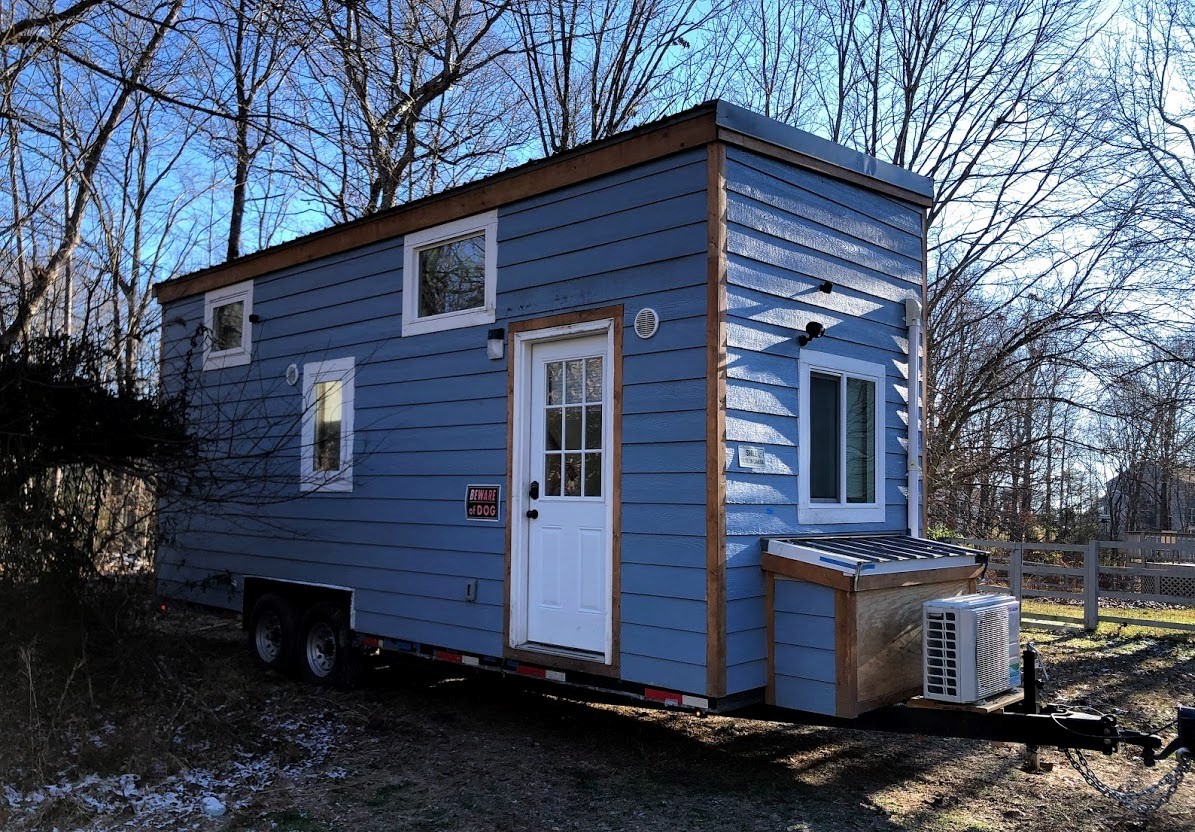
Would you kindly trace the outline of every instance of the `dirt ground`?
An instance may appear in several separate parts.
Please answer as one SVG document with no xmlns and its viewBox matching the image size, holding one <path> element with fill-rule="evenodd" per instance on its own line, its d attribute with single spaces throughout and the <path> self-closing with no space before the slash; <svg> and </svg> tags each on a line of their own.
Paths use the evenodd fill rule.
<svg viewBox="0 0 1195 832">
<path fill-rule="evenodd" d="M 98 689 L 103 669 L 91 668 L 90 691 L 76 673 L 59 701 L 42 693 L 35 707 L 18 685 L 0 701 L 0 722 L 19 729 L 0 737 L 0 829 L 15 831 L 169 829 L 312 832 L 406 830 L 694 830 L 1035 830 L 1065 832 L 1126 829 L 1195 830 L 1195 773 L 1167 808 L 1144 821 L 1091 790 L 1055 751 L 1043 753 L 1054 769 L 1041 775 L 1022 772 L 1022 748 L 981 743 L 882 735 L 582 703 L 526 690 L 515 680 L 409 660 L 368 672 L 360 689 L 345 693 L 315 690 L 281 677 L 263 675 L 252 666 L 236 623 L 176 613 L 155 627 L 130 667 Z M 1052 697 L 1114 712 L 1129 726 L 1162 725 L 1172 720 L 1174 702 L 1195 702 L 1195 642 L 1181 639 L 1109 639 L 1036 633 L 1055 685 Z M 1123 753 L 1096 765 L 1109 781 L 1152 780 L 1169 768 L 1146 771 L 1139 760 Z M 79 696 L 93 710 L 62 709 Z"/>
</svg>

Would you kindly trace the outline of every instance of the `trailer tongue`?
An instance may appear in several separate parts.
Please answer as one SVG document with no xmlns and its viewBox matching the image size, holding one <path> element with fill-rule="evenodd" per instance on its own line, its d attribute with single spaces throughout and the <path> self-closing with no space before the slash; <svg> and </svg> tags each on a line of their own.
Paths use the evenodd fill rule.
<svg viewBox="0 0 1195 832">
<path fill-rule="evenodd" d="M 738 712 L 737 716 L 789 723 L 1022 744 L 1035 756 L 1038 747 L 1057 747 L 1090 786 L 1126 808 L 1144 814 L 1154 812 L 1171 799 L 1195 760 L 1195 707 L 1178 706 L 1175 723 L 1176 735 L 1168 744 L 1158 733 L 1136 731 L 1119 725 L 1115 716 L 1076 710 L 1063 704 L 1040 704 L 1039 654 L 1031 642 L 1022 654 L 1024 674 L 1024 698 L 992 713 L 963 706 L 913 707 L 907 704 L 892 705 L 849 718 L 766 707 Z M 1159 761 L 1174 757 L 1175 767 L 1154 784 L 1130 791 L 1112 787 L 1101 781 L 1082 752 L 1097 751 L 1110 756 L 1122 746 L 1140 747 L 1144 764 L 1152 769 Z"/>
</svg>

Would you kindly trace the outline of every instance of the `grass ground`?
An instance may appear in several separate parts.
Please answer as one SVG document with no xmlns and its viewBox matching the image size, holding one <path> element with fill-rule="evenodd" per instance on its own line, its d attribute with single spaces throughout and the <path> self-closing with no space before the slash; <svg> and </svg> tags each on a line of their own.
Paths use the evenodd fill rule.
<svg viewBox="0 0 1195 832">
<path fill-rule="evenodd" d="M 380 832 L 394 830 L 693 830 L 699 832 L 742 830 L 1041 830 L 1045 832 L 1146 829 L 1173 832 L 1195 829 L 1195 777 L 1160 814 L 1144 822 L 1092 791 L 1054 752 L 1043 755 L 1056 766 L 1044 775 L 1022 772 L 1022 750 L 1012 746 L 823 729 L 578 702 L 527 690 L 509 679 L 417 662 L 403 662 L 367 673 L 363 688 L 345 693 L 314 690 L 286 678 L 260 675 L 247 656 L 237 624 L 183 614 L 157 623 L 117 666 L 79 668 L 64 694 L 42 695 L 35 712 L 18 673 L 0 693 L 0 722 L 25 729 L 0 733 L 0 829 L 13 832 L 41 829 L 191 829 L 227 832 Z M 1195 695 L 1195 642 L 1186 639 L 1124 638 L 1037 631 L 1059 699 L 1114 712 L 1128 725 L 1158 725 L 1172 720 L 1174 703 Z M 1129 754 L 1095 762 L 1107 779 L 1157 778 Z M 219 818 L 206 817 L 197 808 L 203 796 L 217 796 L 229 809 Z"/>
<path fill-rule="evenodd" d="M 1101 615 L 1148 621 L 1172 622 L 1195 627 L 1195 607 L 1180 608 L 1171 606 L 1151 608 L 1139 606 L 1125 608 L 1101 608 Z M 1032 619 L 1035 613 L 1072 618 L 1078 626 L 1082 624 L 1083 610 L 1079 605 L 1061 603 L 1045 599 L 1027 598 L 1022 601 L 1022 613 L 1025 618 Z M 1100 635 L 1119 637 L 1168 637 L 1185 632 L 1173 628 L 1130 625 L 1102 620 L 1097 630 Z"/>
</svg>

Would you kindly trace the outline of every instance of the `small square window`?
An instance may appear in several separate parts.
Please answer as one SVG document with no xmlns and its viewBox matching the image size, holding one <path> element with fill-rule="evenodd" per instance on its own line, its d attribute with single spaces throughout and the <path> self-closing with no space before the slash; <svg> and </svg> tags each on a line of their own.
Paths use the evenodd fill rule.
<svg viewBox="0 0 1195 832">
<path fill-rule="evenodd" d="M 352 491 L 354 381 L 355 377 L 354 359 L 350 357 L 305 364 L 303 370 L 303 413 L 301 435 L 301 490 Z"/>
<path fill-rule="evenodd" d="M 884 465 L 882 441 L 885 421 L 882 394 L 885 371 L 882 365 L 825 354 L 802 356 L 799 395 L 800 454 L 799 519 L 803 523 L 883 522 L 885 509 L 883 495 Z"/>
<path fill-rule="evenodd" d="M 212 352 L 222 352 L 234 349 L 239 349 L 243 346 L 244 324 L 244 301 L 239 300 L 234 302 L 216 306 L 213 310 L 212 337 Z"/>
<path fill-rule="evenodd" d="M 408 235 L 404 243 L 403 314 L 403 336 L 489 323 L 495 320 L 496 246 L 497 212 L 490 212 Z"/>
<path fill-rule="evenodd" d="M 205 318 L 206 337 L 203 368 L 208 370 L 249 364 L 251 356 L 251 341 L 252 281 L 207 292 L 205 296 Z"/>
<path fill-rule="evenodd" d="M 482 309 L 485 305 L 485 234 L 478 234 L 470 237 L 424 248 L 418 252 L 419 286 L 419 317 L 424 318 L 451 313 Z"/>
</svg>

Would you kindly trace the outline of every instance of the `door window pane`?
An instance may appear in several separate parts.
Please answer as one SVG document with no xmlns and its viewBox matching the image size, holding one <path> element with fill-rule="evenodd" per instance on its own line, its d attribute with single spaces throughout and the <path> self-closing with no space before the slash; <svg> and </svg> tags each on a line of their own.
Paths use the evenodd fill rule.
<svg viewBox="0 0 1195 832">
<path fill-rule="evenodd" d="M 485 234 L 482 234 L 429 247 L 418 252 L 419 281 L 418 316 L 424 317 L 485 307 Z"/>
<path fill-rule="evenodd" d="M 601 449 L 602 445 L 602 405 L 590 405 L 585 408 L 585 436 L 584 447 L 589 450 Z"/>
<path fill-rule="evenodd" d="M 561 423 L 562 413 L 560 408 L 550 407 L 545 410 L 546 415 L 545 420 L 545 450 L 550 451 L 558 451 L 562 449 L 562 430 Z"/>
<path fill-rule="evenodd" d="M 585 401 L 590 402 L 601 402 L 603 398 L 603 360 L 600 356 L 586 359 L 585 366 L 586 375 L 585 388 Z"/>
<path fill-rule="evenodd" d="M 545 487 L 543 492 L 545 496 L 560 496 L 561 492 L 561 455 L 557 454 L 548 454 L 545 458 Z"/>
<path fill-rule="evenodd" d="M 553 362 L 546 365 L 547 385 L 547 403 L 550 405 L 558 405 L 563 403 L 563 364 L 560 362 Z"/>
<path fill-rule="evenodd" d="M 243 342 L 244 310 L 244 301 L 237 301 L 225 305 L 214 307 L 212 314 L 212 351 L 220 351 L 241 348 Z"/>
<path fill-rule="evenodd" d="M 846 489 L 847 503 L 875 503 L 875 430 L 876 386 L 874 382 L 855 378 L 846 378 L 847 405 L 846 420 Z"/>
<path fill-rule="evenodd" d="M 314 468 L 318 471 L 339 471 L 341 466 L 342 385 L 340 381 L 318 382 L 316 387 Z"/>
<path fill-rule="evenodd" d="M 839 501 L 839 451 L 840 447 L 839 410 L 840 377 L 811 372 L 809 396 L 809 458 L 810 462 L 809 479 L 810 500 Z"/>
<path fill-rule="evenodd" d="M 565 403 L 570 404 L 582 403 L 583 399 L 583 360 L 570 360 L 565 363 Z"/>
<path fill-rule="evenodd" d="M 582 496 L 582 485 L 581 454 L 566 454 L 564 466 L 564 496 L 569 497 Z"/>
<path fill-rule="evenodd" d="M 582 406 L 565 406 L 564 411 L 565 433 L 565 449 L 574 450 L 582 448 Z"/>
<path fill-rule="evenodd" d="M 601 497 L 602 468 L 601 453 L 586 453 L 584 457 L 584 497 Z"/>
</svg>

